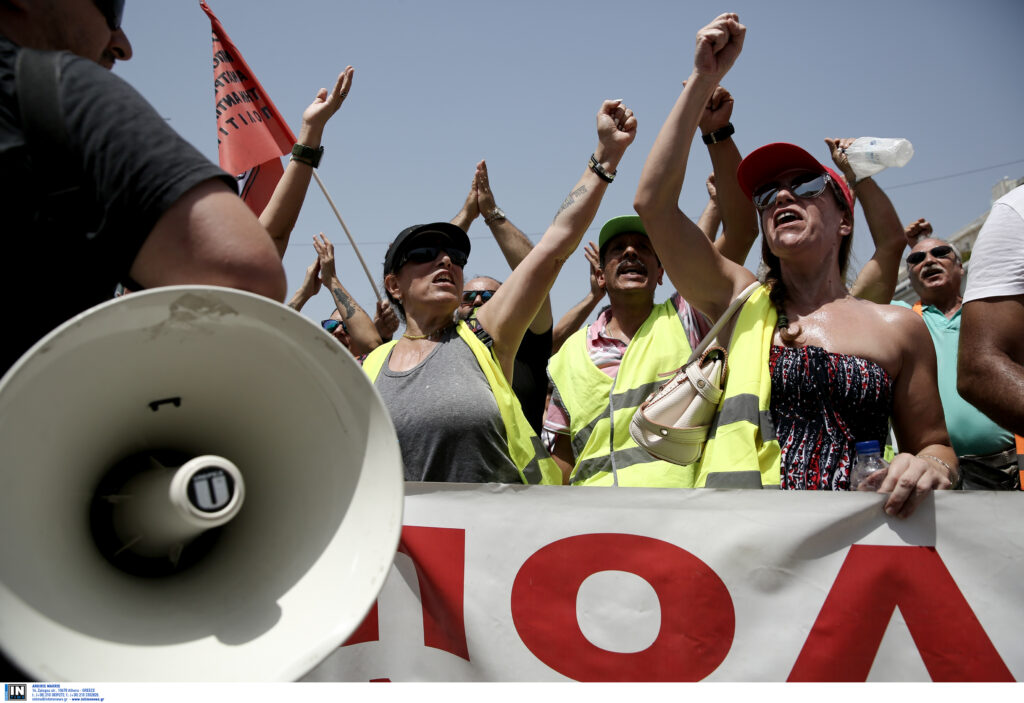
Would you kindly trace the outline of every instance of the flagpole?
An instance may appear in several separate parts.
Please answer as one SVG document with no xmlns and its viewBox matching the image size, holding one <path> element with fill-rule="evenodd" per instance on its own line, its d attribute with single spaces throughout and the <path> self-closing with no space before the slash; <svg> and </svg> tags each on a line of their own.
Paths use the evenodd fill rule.
<svg viewBox="0 0 1024 703">
<path fill-rule="evenodd" d="M 316 169 L 313 169 L 313 176 L 320 188 L 337 218 L 364 270 L 373 290 L 378 302 L 381 302 L 381 297 L 374 279 L 367 266 L 355 242 L 332 199 L 318 175 Z"/>
</svg>

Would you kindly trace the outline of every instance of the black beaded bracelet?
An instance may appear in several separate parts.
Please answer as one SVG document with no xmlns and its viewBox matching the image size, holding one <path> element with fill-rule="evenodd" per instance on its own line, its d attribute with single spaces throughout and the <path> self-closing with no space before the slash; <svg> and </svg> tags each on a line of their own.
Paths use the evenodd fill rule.
<svg viewBox="0 0 1024 703">
<path fill-rule="evenodd" d="M 704 135 L 702 135 L 702 141 L 707 145 L 715 144 L 723 141 L 729 138 L 735 133 L 735 129 L 731 122 L 719 129 Z"/>
</svg>

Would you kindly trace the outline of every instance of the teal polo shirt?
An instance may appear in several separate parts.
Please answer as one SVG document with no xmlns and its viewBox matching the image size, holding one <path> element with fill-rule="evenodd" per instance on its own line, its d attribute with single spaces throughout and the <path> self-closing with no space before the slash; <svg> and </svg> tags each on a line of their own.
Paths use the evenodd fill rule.
<svg viewBox="0 0 1024 703">
<path fill-rule="evenodd" d="M 937 360 L 937 381 L 947 428 L 954 449 L 958 456 L 971 455 L 985 455 L 1003 451 L 1014 446 L 1013 434 L 999 426 L 959 395 L 956 388 L 958 351 L 961 311 L 959 310 L 949 319 L 933 305 L 923 306 L 923 319 L 932 338 Z M 901 301 L 892 301 L 892 304 L 909 308 L 913 307 Z"/>
</svg>

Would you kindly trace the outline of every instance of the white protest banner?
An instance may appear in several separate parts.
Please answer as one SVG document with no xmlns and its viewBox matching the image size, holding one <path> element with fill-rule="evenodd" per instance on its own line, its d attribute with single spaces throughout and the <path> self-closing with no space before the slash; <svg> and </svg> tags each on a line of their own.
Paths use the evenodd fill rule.
<svg viewBox="0 0 1024 703">
<path fill-rule="evenodd" d="M 1016 681 L 1024 672 L 1024 501 L 1019 493 L 970 492 L 940 493 L 926 499 L 909 520 L 886 517 L 882 509 L 885 496 L 859 493 L 596 488 L 408 483 L 401 549 L 376 606 L 353 637 L 305 678 L 310 681 Z"/>
</svg>

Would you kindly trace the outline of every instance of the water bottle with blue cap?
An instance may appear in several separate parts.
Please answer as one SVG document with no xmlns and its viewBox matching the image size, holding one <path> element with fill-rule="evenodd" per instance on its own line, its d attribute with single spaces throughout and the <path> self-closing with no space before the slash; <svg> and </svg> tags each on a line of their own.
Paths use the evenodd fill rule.
<svg viewBox="0 0 1024 703">
<path fill-rule="evenodd" d="M 886 476 L 889 465 L 882 456 L 879 442 L 874 440 L 855 443 L 856 461 L 850 472 L 849 490 L 867 491 L 876 492 Z"/>
</svg>

